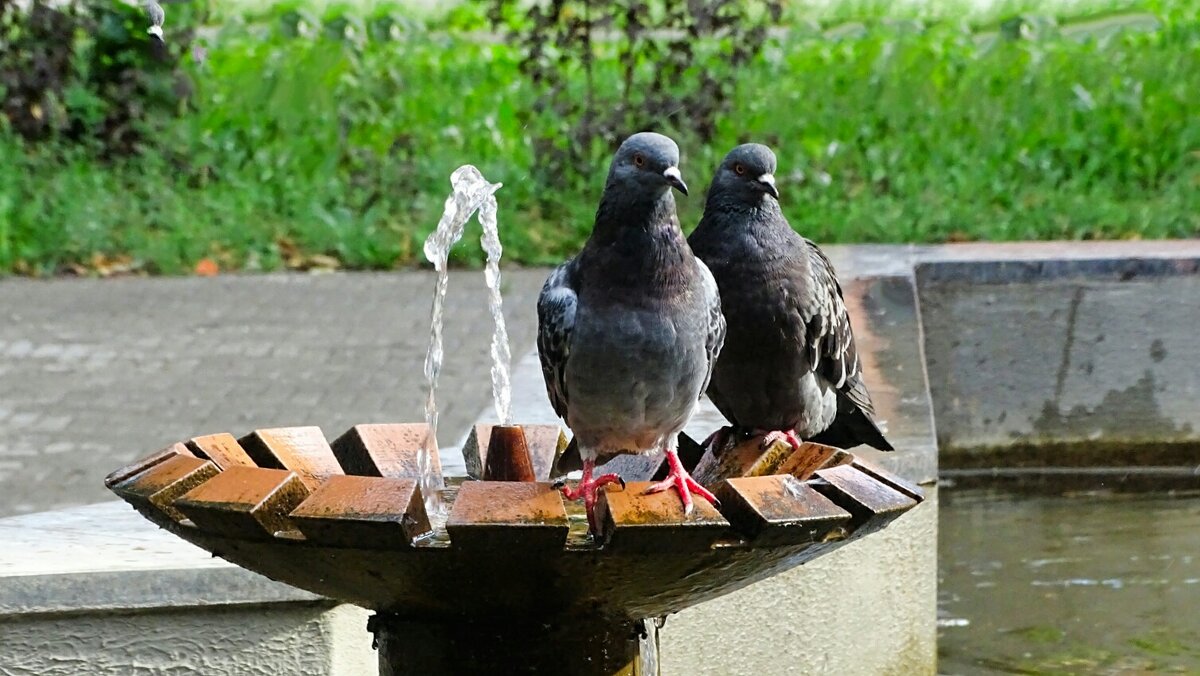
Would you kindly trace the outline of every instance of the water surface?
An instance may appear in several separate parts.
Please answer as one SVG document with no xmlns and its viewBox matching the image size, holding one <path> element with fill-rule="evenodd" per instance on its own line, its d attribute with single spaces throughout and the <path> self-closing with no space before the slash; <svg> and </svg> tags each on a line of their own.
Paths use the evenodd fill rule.
<svg viewBox="0 0 1200 676">
<path fill-rule="evenodd" d="M 939 672 L 943 674 L 1093 674 L 1200 673 L 1200 496 L 1159 494 L 1113 495 L 1081 493 L 1063 496 L 1025 495 L 990 489 L 955 490 L 944 486 L 940 491 L 939 544 Z"/>
</svg>

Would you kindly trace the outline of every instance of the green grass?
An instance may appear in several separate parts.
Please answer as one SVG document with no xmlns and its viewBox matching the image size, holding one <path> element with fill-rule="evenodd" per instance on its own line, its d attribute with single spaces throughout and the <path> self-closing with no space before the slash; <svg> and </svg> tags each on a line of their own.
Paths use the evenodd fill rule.
<svg viewBox="0 0 1200 676">
<path fill-rule="evenodd" d="M 83 150 L 51 144 L 28 148 L 0 131 L 0 272 L 51 273 L 70 265 L 127 257 L 132 268 L 168 274 L 187 272 L 202 258 L 214 258 L 226 269 L 276 269 L 324 253 L 355 269 L 410 265 L 420 257 L 420 243 L 439 218 L 453 168 L 468 162 L 505 187 L 497 194 L 507 259 L 544 264 L 573 253 L 586 238 L 608 159 L 605 149 L 591 151 L 587 179 L 552 191 L 535 182 L 531 135 L 543 122 L 523 114 L 532 93 L 517 71 L 516 57 L 507 46 L 456 37 L 453 32 L 414 31 L 395 43 L 366 43 L 360 51 L 326 40 L 288 40 L 229 25 L 209 47 L 209 62 L 195 68 L 195 110 L 173 121 L 145 155 L 113 165 L 101 164 Z M 969 33 L 959 23 L 941 22 L 923 31 L 876 25 L 856 36 L 834 40 L 800 29 L 772 42 L 761 60 L 737 74 L 738 99 L 709 145 L 675 132 L 682 110 L 661 125 L 682 143 L 685 177 L 698 189 L 680 203 L 686 230 L 697 222 L 711 170 L 730 147 L 745 140 L 765 141 L 777 150 L 784 208 L 796 229 L 821 242 L 924 242 L 977 240 L 1193 237 L 1200 234 L 1200 122 L 1191 103 L 1200 89 L 1200 23 L 1179 6 L 1156 7 L 1165 24 L 1156 31 L 1120 30 L 1100 36 L 1010 41 Z M 460 262 L 479 261 L 478 241 L 468 236 L 455 255 Z M 616 91 L 616 69 L 601 67 L 597 82 Z"/>
</svg>

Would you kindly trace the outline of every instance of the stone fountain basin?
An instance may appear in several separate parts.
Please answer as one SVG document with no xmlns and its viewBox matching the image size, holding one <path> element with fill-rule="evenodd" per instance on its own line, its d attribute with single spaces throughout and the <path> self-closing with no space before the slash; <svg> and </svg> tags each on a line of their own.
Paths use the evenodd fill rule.
<svg viewBox="0 0 1200 676">
<path fill-rule="evenodd" d="M 581 505 L 565 502 L 549 482 L 447 481 L 442 477 L 435 444 L 424 424 L 356 425 L 331 444 L 317 427 L 260 429 L 239 439 L 227 434 L 206 435 L 178 443 L 108 475 L 105 485 L 162 528 L 237 565 L 312 592 L 404 618 L 516 617 L 528 611 L 539 617 L 576 611 L 629 620 L 664 616 L 799 565 L 881 528 L 924 499 L 918 486 L 838 450 L 808 444 L 809 461 L 769 465 L 785 473 L 763 474 L 763 466 L 744 464 L 736 471 L 757 476 L 718 476 L 734 463 L 708 461 L 705 481 L 721 500 L 720 512 L 701 500 L 687 516 L 673 492 L 644 495 L 645 482 L 631 481 L 624 491 L 612 486 L 599 500 L 602 537 L 590 541 Z M 525 426 L 529 439 L 561 438 L 539 426 Z"/>
</svg>

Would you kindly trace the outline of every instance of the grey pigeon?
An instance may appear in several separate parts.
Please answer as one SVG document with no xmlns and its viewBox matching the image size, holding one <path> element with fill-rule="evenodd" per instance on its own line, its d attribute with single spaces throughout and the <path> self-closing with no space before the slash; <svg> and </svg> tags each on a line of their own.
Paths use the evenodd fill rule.
<svg viewBox="0 0 1200 676">
<path fill-rule="evenodd" d="M 151 25 L 146 32 L 163 42 L 164 38 L 162 27 L 165 17 L 164 9 L 154 0 L 144 0 L 143 6 L 146 12 Z"/>
<path fill-rule="evenodd" d="M 716 498 L 689 476 L 676 455 L 676 437 L 691 417 L 708 382 L 725 333 L 716 283 L 706 266 L 694 256 L 679 225 L 672 188 L 688 193 L 678 167 L 679 147 L 666 136 L 645 131 L 627 138 L 612 161 L 591 236 L 577 256 L 556 268 L 545 282 L 538 301 L 538 348 L 550 403 L 573 432 L 583 461 L 583 477 L 576 489 L 563 488 L 565 497 L 584 500 L 592 533 L 598 532 L 593 510 L 598 488 L 622 480 L 614 474 L 592 477 L 596 463 L 618 454 L 665 452 L 670 470 L 666 479 L 652 486 L 648 493 L 675 488 L 688 512 L 692 507 L 691 492 L 713 502 Z"/>
<path fill-rule="evenodd" d="M 816 244 L 794 232 L 781 211 L 774 176 L 776 157 L 767 146 L 747 143 L 732 150 L 718 168 L 709 190 L 703 218 L 688 240 L 696 255 L 708 265 L 717 280 L 729 331 L 706 393 L 718 409 L 740 432 L 769 433 L 764 445 L 781 437 L 797 448 L 801 439 L 846 448 L 867 444 L 881 450 L 893 450 L 874 420 L 873 405 L 863 377 L 850 320 L 833 266 Z"/>
</svg>

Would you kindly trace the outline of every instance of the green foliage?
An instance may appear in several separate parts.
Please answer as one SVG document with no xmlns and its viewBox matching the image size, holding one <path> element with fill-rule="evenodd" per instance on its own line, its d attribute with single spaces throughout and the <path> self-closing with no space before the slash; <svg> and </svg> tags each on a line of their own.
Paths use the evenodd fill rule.
<svg viewBox="0 0 1200 676">
<path fill-rule="evenodd" d="M 697 0 L 685 3 L 662 0 L 632 0 L 597 2 L 590 0 L 556 0 L 546 3 L 528 3 L 521 0 L 490 0 L 490 16 L 494 25 L 502 29 L 521 55 L 520 70 L 537 94 L 531 106 L 538 177 L 543 184 L 558 187 L 580 174 L 579 166 L 596 145 L 613 150 L 632 132 L 668 126 L 706 143 L 713 138 L 717 117 L 730 113 L 738 72 L 760 54 L 769 29 L 779 21 L 783 8 L 781 0 Z"/>
<path fill-rule="evenodd" d="M 156 131 L 132 155 L 101 162 L 93 148 L 56 137 L 32 145 L 11 128 L 0 130 L 0 270 L 44 274 L 127 255 L 129 268 L 165 273 L 187 272 L 202 258 L 214 259 L 224 268 L 269 269 L 307 264 L 313 255 L 331 256 L 350 268 L 386 268 L 413 263 L 440 213 L 453 169 L 468 162 L 505 187 L 497 194 L 507 258 L 526 263 L 550 263 L 576 251 L 588 233 L 610 149 L 606 140 L 579 147 L 575 164 L 549 187 L 535 148 L 556 120 L 530 114 L 539 90 L 519 73 L 523 53 L 485 35 L 459 33 L 458 27 L 478 30 L 481 17 L 467 8 L 438 18 L 437 31 L 393 5 L 362 15 L 339 5 L 319 11 L 297 4 L 205 34 L 207 59 L 182 61 L 194 86 L 186 106 L 152 116 Z M 1173 9 L 1160 12 L 1151 30 L 1121 18 L 1083 24 L 1029 21 L 1026 29 L 972 31 L 957 23 L 866 22 L 861 30 L 830 32 L 799 23 L 767 40 L 760 55 L 729 74 L 729 108 L 715 115 L 707 142 L 687 124 L 688 109 L 666 111 L 659 126 L 681 141 L 684 175 L 697 190 L 680 204 L 685 228 L 697 222 L 710 172 L 729 147 L 747 140 L 764 141 L 777 149 L 783 205 L 796 229 L 821 242 L 1191 237 L 1200 234 L 1200 121 L 1192 112 L 1200 81 L 1200 22 Z M 600 46 L 591 83 L 598 101 L 620 101 L 624 82 L 618 50 Z M 86 93 L 62 88 L 78 118 L 95 125 L 104 111 Z M 454 255 L 461 262 L 478 261 L 479 252 L 469 236 Z"/>
<path fill-rule="evenodd" d="M 91 0 L 55 6 L 36 0 L 26 9 L 11 0 L 0 0 L 0 86 L 3 120 L 12 131 L 28 141 L 65 140 L 94 147 L 104 157 L 135 152 L 146 137 L 155 133 L 160 123 L 176 111 L 188 88 L 176 68 L 179 54 L 187 40 L 189 32 L 174 30 L 167 34 L 171 48 L 150 39 L 145 29 L 148 23 L 142 8 L 112 0 Z"/>
</svg>

